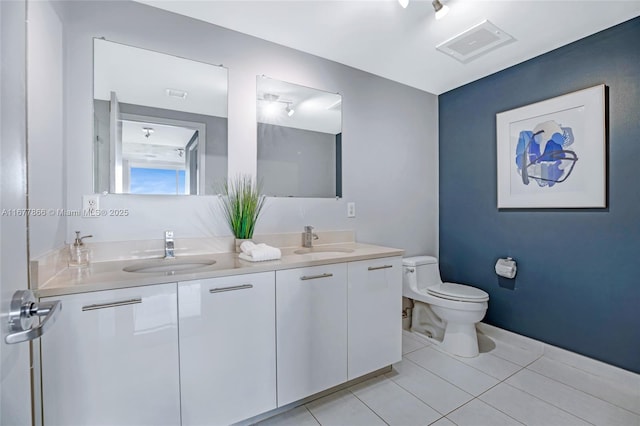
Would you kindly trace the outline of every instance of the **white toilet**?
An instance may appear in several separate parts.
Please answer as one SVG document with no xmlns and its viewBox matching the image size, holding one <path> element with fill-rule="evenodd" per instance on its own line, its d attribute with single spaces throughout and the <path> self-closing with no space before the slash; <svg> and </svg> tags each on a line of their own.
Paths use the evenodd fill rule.
<svg viewBox="0 0 640 426">
<path fill-rule="evenodd" d="M 414 306 L 412 316 L 412 331 L 425 335 L 433 342 L 441 346 L 445 351 L 454 355 L 465 357 L 474 357 L 478 355 L 478 344 L 475 324 L 484 318 L 488 306 L 489 294 L 477 288 L 465 285 L 441 282 L 437 258 L 430 256 L 417 256 L 403 259 L 403 296 L 414 300 Z"/>
</svg>

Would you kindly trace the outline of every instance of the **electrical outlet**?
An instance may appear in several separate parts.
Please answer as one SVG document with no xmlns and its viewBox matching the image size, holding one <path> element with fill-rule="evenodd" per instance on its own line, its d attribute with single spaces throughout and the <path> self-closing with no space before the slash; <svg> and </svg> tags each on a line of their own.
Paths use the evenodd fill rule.
<svg viewBox="0 0 640 426">
<path fill-rule="evenodd" d="M 355 202 L 348 202 L 347 205 L 347 217 L 351 218 L 355 218 L 356 215 Z"/>
<path fill-rule="evenodd" d="M 84 195 L 82 205 L 82 217 L 93 218 L 100 216 L 99 207 L 99 194 L 92 194 L 90 195 Z"/>
</svg>

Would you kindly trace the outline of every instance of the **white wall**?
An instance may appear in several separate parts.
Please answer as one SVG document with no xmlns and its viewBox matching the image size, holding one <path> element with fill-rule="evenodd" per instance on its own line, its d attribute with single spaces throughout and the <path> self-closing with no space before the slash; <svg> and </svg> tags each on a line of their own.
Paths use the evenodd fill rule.
<svg viewBox="0 0 640 426">
<path fill-rule="evenodd" d="M 229 174 L 256 172 L 256 75 L 264 75 L 293 83 L 343 94 L 343 199 L 268 199 L 262 219 L 256 229 L 256 233 L 301 232 L 304 225 L 313 225 L 319 230 L 354 229 L 359 241 L 404 248 L 408 254 L 437 253 L 438 206 L 437 97 L 433 95 L 333 62 L 209 24 L 132 2 L 67 2 L 69 21 L 65 28 L 66 58 L 66 137 L 69 145 L 67 163 L 68 209 L 81 208 L 81 195 L 92 192 L 92 37 L 105 37 L 110 40 L 224 66 L 229 68 Z M 124 208 L 130 211 L 129 217 L 110 217 L 95 219 L 69 218 L 67 239 L 74 229 L 93 234 L 95 241 L 161 238 L 165 229 L 173 229 L 178 237 L 231 235 L 220 215 L 217 197 L 185 197 L 109 195 L 100 198 L 101 208 Z M 357 218 L 346 218 L 346 204 L 349 200 L 356 202 Z"/>
<path fill-rule="evenodd" d="M 62 23 L 50 1 L 33 1 L 28 4 L 28 60 L 27 73 L 28 95 L 28 127 L 29 207 L 33 209 L 46 209 L 47 216 L 32 215 L 29 219 L 30 256 L 36 257 L 62 245 L 66 236 L 66 218 L 50 211 L 64 208 L 66 202 L 65 161 L 63 137 L 63 44 Z"/>
</svg>

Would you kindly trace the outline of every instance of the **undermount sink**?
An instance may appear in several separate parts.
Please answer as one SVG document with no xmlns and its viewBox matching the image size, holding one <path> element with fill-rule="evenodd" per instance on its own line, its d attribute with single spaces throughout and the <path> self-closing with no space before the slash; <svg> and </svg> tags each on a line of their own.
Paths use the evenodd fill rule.
<svg viewBox="0 0 640 426">
<path fill-rule="evenodd" d="M 296 254 L 309 254 L 320 253 L 335 254 L 352 253 L 354 249 L 334 247 L 336 248 L 322 247 L 312 247 L 310 248 L 304 248 L 298 249 L 293 252 Z"/>
<path fill-rule="evenodd" d="M 179 272 L 186 273 L 201 268 L 213 265 L 217 262 L 212 259 L 179 259 L 181 258 L 167 259 L 162 258 L 160 259 L 154 259 L 141 262 L 123 268 L 123 271 L 134 273 L 165 273 L 174 274 Z"/>
</svg>

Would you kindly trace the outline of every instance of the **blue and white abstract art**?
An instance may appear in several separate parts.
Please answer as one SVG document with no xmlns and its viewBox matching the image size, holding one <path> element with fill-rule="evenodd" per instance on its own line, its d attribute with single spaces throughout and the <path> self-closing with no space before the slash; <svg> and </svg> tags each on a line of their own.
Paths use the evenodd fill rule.
<svg viewBox="0 0 640 426">
<path fill-rule="evenodd" d="M 520 132 L 517 145 L 515 162 L 523 184 L 528 186 L 532 181 L 541 187 L 551 187 L 568 179 L 572 172 L 578 158 L 575 151 L 569 149 L 574 142 L 574 137 L 571 127 L 562 127 L 554 121 L 550 120 L 537 125 L 531 130 L 524 130 Z"/>
<path fill-rule="evenodd" d="M 605 86 L 601 85 L 496 114 L 497 148 L 497 170 L 498 208 L 559 208 L 606 207 L 605 144 Z"/>
</svg>

